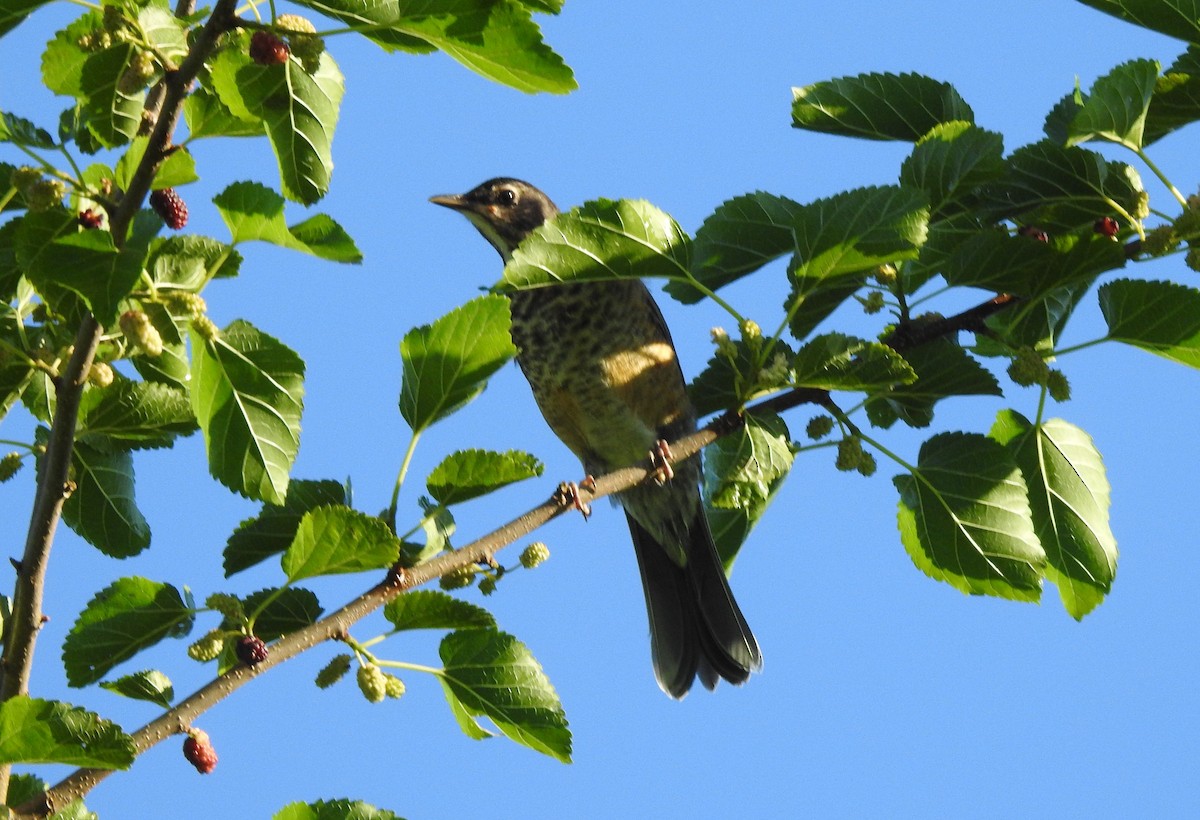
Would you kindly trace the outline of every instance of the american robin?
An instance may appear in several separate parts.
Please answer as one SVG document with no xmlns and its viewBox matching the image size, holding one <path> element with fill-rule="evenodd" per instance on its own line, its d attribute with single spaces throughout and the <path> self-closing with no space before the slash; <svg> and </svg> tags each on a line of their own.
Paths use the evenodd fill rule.
<svg viewBox="0 0 1200 820">
<path fill-rule="evenodd" d="M 695 431 L 696 424 L 670 334 L 650 292 L 639 279 L 561 284 L 511 293 L 512 339 L 518 350 L 517 361 L 531 387 L 538 406 L 555 434 L 580 458 L 587 473 L 596 475 L 636 463 L 661 443 Z M 629 524 L 641 574 L 649 618 L 653 665 L 659 686 L 673 698 L 683 698 L 697 676 L 711 690 L 720 677 L 738 685 L 762 665 L 759 647 L 731 592 L 711 534 L 699 490 L 701 471 L 699 456 L 673 465 L 674 478 L 663 486 L 645 483 L 617 495 Z M 434 196 L 430 200 L 465 215 L 507 262 L 520 241 L 559 211 L 546 195 L 526 181 L 496 177 L 463 194 Z"/>
</svg>

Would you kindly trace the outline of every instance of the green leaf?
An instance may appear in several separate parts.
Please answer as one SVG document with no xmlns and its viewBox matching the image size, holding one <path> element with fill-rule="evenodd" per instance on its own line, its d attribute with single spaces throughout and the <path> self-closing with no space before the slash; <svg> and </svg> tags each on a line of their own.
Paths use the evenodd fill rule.
<svg viewBox="0 0 1200 820">
<path fill-rule="evenodd" d="M 283 505 L 265 504 L 259 515 L 241 523 L 228 540 L 224 552 L 224 570 L 227 577 L 257 564 L 271 556 L 285 551 L 295 538 L 300 522 L 306 513 L 320 506 L 335 505 L 349 506 L 350 501 L 349 492 L 342 483 L 330 480 L 294 480 L 289 482 L 286 499 Z"/>
<path fill-rule="evenodd" d="M 644 200 L 596 200 L 556 216 L 538 228 L 520 244 L 505 267 L 502 286 L 514 289 L 524 289 L 571 281 L 600 281 L 649 277 L 686 278 L 690 259 L 688 237 L 670 216 Z"/>
<path fill-rule="evenodd" d="M 89 131 L 104 147 L 111 148 L 125 144 L 137 134 L 146 93 L 141 89 L 129 95 L 120 89 L 119 79 L 136 56 L 139 47 L 130 42 L 117 42 L 113 46 L 88 56 L 82 67 L 80 78 L 80 89 L 83 100 L 83 114 Z"/>
<path fill-rule="evenodd" d="M 990 230 L 979 234 L 964 242 L 950 255 L 942 269 L 943 276 L 950 285 L 979 287 L 997 293 L 1008 293 L 1030 298 L 1037 298 L 1070 285 L 1094 280 L 1099 274 L 1125 266 L 1126 258 L 1122 246 L 1106 237 L 1095 234 L 1056 236 L 1046 243 L 1031 237 L 1010 234 L 1002 230 Z"/>
<path fill-rule="evenodd" d="M 1194 0 L 1078 0 L 1086 5 L 1136 25 L 1174 37 L 1193 42 L 1200 42 L 1200 12 Z"/>
<path fill-rule="evenodd" d="M 420 497 L 418 501 L 423 513 L 420 526 L 425 536 L 425 545 L 406 542 L 402 545 L 403 553 L 401 559 L 403 566 L 410 567 L 422 563 L 442 551 L 452 549 L 450 539 L 456 529 L 456 523 L 450 510 L 443 506 L 436 504 L 424 497 Z"/>
<path fill-rule="evenodd" d="M 142 302 L 142 308 L 163 340 L 163 353 L 156 357 L 137 355 L 132 357 L 132 365 L 146 381 L 162 384 L 185 393 L 190 389 L 190 364 L 179 326 L 163 304 L 152 302 Z M 189 410 L 189 415 L 194 421 L 194 417 Z"/>
<path fill-rule="evenodd" d="M 329 52 L 322 52 L 313 72 L 306 71 L 294 55 L 279 65 L 260 65 L 251 60 L 249 53 L 250 31 L 241 31 L 234 43 L 220 51 L 211 63 L 211 82 L 221 100 L 238 119 L 262 120 L 277 159 L 283 191 L 289 199 L 309 205 L 327 194 L 333 169 L 331 148 L 344 89 L 344 78 Z"/>
<path fill-rule="evenodd" d="M 792 361 L 793 385 L 822 388 L 829 390 L 876 390 L 898 384 L 911 384 L 918 377 L 907 361 L 896 351 L 880 343 L 867 341 L 837 333 L 832 333 L 815 337 L 803 346 Z"/>
<path fill-rule="evenodd" d="M 440 680 L 452 707 L 471 717 L 487 716 L 502 733 L 514 741 L 565 763 L 570 762 L 571 736 L 560 701 L 551 684 L 527 647 L 511 635 L 492 629 L 470 629 L 451 632 L 442 640 L 439 651 L 444 667 Z"/>
<path fill-rule="evenodd" d="M 0 763 L 59 763 L 74 766 L 108 769 L 128 769 L 136 755 L 133 740 L 115 724 L 87 710 L 61 702 L 30 698 L 26 695 L 18 695 L 0 704 Z"/>
<path fill-rule="evenodd" d="M 128 698 L 152 702 L 165 708 L 169 708 L 175 696 L 173 686 L 169 678 L 163 673 L 157 670 L 146 670 L 124 676 L 114 681 L 105 681 L 100 683 L 101 687 Z"/>
<path fill-rule="evenodd" d="M 184 185 L 199 180 L 195 168 L 195 162 L 190 152 L 184 146 L 176 146 L 161 164 L 152 181 L 151 188 L 155 190 Z M 143 157 L 149 142 L 149 137 L 135 137 L 115 166 L 113 182 L 121 190 L 127 189 Z"/>
<path fill-rule="evenodd" d="M 1123 279 L 1110 282 L 1101 287 L 1098 294 L 1101 309 L 1108 326 L 1107 338 L 1123 342 L 1200 370 L 1200 290 L 1171 282 L 1129 280 Z"/>
<path fill-rule="evenodd" d="M 37 9 L 46 4 L 51 0 L 3 0 L 0 4 L 0 37 L 17 26 Z"/>
<path fill-rule="evenodd" d="M 257 118 L 246 119 L 236 116 L 219 98 L 216 94 L 201 86 L 186 97 L 183 103 L 183 111 L 190 139 L 222 137 L 261 136 L 265 131 L 265 124 Z"/>
<path fill-rule="evenodd" d="M 1143 145 L 1147 145 L 1184 126 L 1200 120 L 1200 48 L 1192 44 L 1182 56 L 1157 79 L 1145 121 Z"/>
<path fill-rule="evenodd" d="M 540 30 L 523 4 L 512 0 L 378 0 L 369 4 L 353 0 L 300 0 L 300 4 L 364 29 L 365 36 L 389 50 L 401 49 L 423 53 L 438 48 L 471 70 L 489 79 L 529 93 L 539 92 L 566 93 L 577 87 L 571 71 L 543 41 Z"/>
<path fill-rule="evenodd" d="M 54 39 L 48 42 L 42 56 L 42 78 L 47 88 L 57 94 L 72 97 L 84 97 L 82 79 L 84 65 L 93 53 L 80 45 L 80 39 L 102 26 L 102 14 L 96 10 L 82 14 L 64 29 L 55 33 Z"/>
<path fill-rule="evenodd" d="M 1001 177 L 1004 171 L 1003 139 L 1000 134 L 979 128 L 968 122 L 942 123 L 934 127 L 917 142 L 910 155 L 901 166 L 900 181 L 902 186 L 924 191 L 931 205 L 931 213 L 941 216 L 962 212 L 973 206 L 977 187 Z"/>
<path fill-rule="evenodd" d="M 1006 160 L 1007 170 L 1004 179 L 984 187 L 987 209 L 993 219 L 1016 219 L 1054 234 L 1082 231 L 1089 232 L 1099 216 L 1117 213 L 1132 214 L 1138 212 L 1144 192 L 1140 178 L 1133 168 L 1123 163 L 1106 161 L 1100 154 L 1077 147 L 1064 147 L 1045 140 L 1018 149 Z"/>
<path fill-rule="evenodd" d="M 99 820 L 99 816 L 96 813 L 89 811 L 81 798 L 76 798 L 48 817 L 47 820 Z"/>
<path fill-rule="evenodd" d="M 305 514 L 298 527 L 294 540 L 282 557 L 281 563 L 284 572 L 290 582 L 316 576 L 356 572 L 389 567 L 399 558 L 399 541 L 380 519 L 363 514 L 347 507 L 328 506 L 314 509 Z"/>
<path fill-rule="evenodd" d="M 1041 572 L 1046 560 L 1033 526 L 1026 484 L 1016 464 L 1002 445 L 984 436 L 964 433 L 942 433 L 922 444 L 917 466 L 909 473 L 892 479 L 899 492 L 898 521 L 903 544 L 917 567 L 934 579 L 945 581 L 966 594 L 985 594 L 1025 601 L 1038 601 L 1041 590 Z"/>
<path fill-rule="evenodd" d="M 257 240 L 304 252 L 330 261 L 360 263 L 363 257 L 352 240 L 338 224 L 326 215 L 319 214 L 289 228 L 283 219 L 284 198 L 261 184 L 250 182 L 238 182 L 230 185 L 213 199 L 230 230 L 233 244 Z"/>
<path fill-rule="evenodd" d="M 72 472 L 75 488 L 63 505 L 63 520 L 75 533 L 107 555 L 118 558 L 125 558 L 138 554 L 149 546 L 151 541 L 150 527 L 136 505 L 132 455 L 127 451 L 109 451 L 98 448 L 85 441 L 78 441 L 73 451 Z"/>
<path fill-rule="evenodd" d="M 939 339 L 905 351 L 903 356 L 917 376 L 915 382 L 898 386 L 871 396 L 866 403 L 867 415 L 873 425 L 888 428 L 898 419 L 912 427 L 926 427 L 932 422 L 934 404 L 943 398 L 954 395 L 1002 395 L 1001 390 L 994 376 L 966 353 L 957 342 L 947 339 Z"/>
<path fill-rule="evenodd" d="M 734 563 L 742 547 L 783 484 L 787 474 L 782 474 L 768 483 L 768 495 L 758 504 L 730 509 L 707 506 L 706 513 L 710 529 L 720 558 L 727 574 L 731 571 Z"/>
<path fill-rule="evenodd" d="M 75 216 L 61 207 L 42 212 L 27 214 L 21 221 L 15 242 L 17 259 L 32 284 L 52 302 L 56 302 L 55 293 L 64 290 L 74 293 L 86 303 L 101 324 L 107 326 L 115 322 L 120 305 L 138 281 L 146 251 L 144 244 L 132 241 L 118 252 L 110 233 L 101 230 L 79 231 Z"/>
<path fill-rule="evenodd" d="M 1012 346 L 1028 346 L 1036 348 L 1054 347 L 1069 319 L 1094 280 L 1085 279 L 1041 295 L 1035 300 L 1027 300 L 989 317 L 985 324 L 998 339 L 1004 340 L 1003 344 L 994 342 L 986 336 L 977 336 L 974 349 L 986 355 L 1010 356 Z"/>
<path fill-rule="evenodd" d="M 882 140 L 916 141 L 938 124 L 956 121 L 973 122 L 973 111 L 951 85 L 914 73 L 892 74 L 871 73 L 821 82 L 793 90 L 793 127 L 820 132 Z"/>
<path fill-rule="evenodd" d="M 123 378 L 98 393 L 99 399 L 87 404 L 82 416 L 79 433 L 81 438 L 101 436 L 135 449 L 140 448 L 170 446 L 176 435 L 188 435 L 197 428 L 188 396 L 183 390 L 160 383 L 131 381 Z"/>
<path fill-rule="evenodd" d="M 402 385 L 399 403 L 402 416 L 417 433 L 452 413 L 478 396 L 486 386 L 487 379 L 517 353 L 509 335 L 510 312 L 507 298 L 495 294 L 477 298 L 443 316 L 432 324 L 413 329 L 404 336 L 400 348 L 403 367 Z"/>
<path fill-rule="evenodd" d="M 79 616 L 64 643 L 63 658 L 69 685 L 79 687 L 98 681 L 114 667 L 167 637 L 182 637 L 190 631 L 195 616 L 174 586 L 138 577 L 126 577 L 117 580 L 94 597 Z"/>
<path fill-rule="evenodd" d="M 1116 573 L 1117 545 L 1109 524 L 1110 489 L 1102 460 L 1091 438 L 1082 430 L 1061 419 L 1052 419 L 1036 426 L 1014 411 L 1001 411 L 990 435 L 1008 448 L 1021 470 L 1029 488 L 1029 498 L 1036 535 L 1046 553 L 1045 575 L 1057 585 L 1063 604 L 1072 617 L 1081 619 L 1099 604 L 1109 592 Z"/>
<path fill-rule="evenodd" d="M 241 262 L 241 255 L 230 246 L 211 238 L 192 234 L 185 234 L 167 237 L 152 244 L 146 268 L 157 286 L 197 292 L 203 288 L 211 278 L 236 276 Z"/>
<path fill-rule="evenodd" d="M 171 10 L 171 6 L 165 2 L 147 2 L 136 10 L 138 27 L 146 41 L 156 51 L 168 57 L 175 63 L 181 63 L 188 53 L 187 28 L 185 21 L 177 17 Z"/>
<path fill-rule="evenodd" d="M 715 290 L 752 272 L 796 248 L 793 227 L 803 206 L 788 199 L 759 191 L 727 200 L 708 217 L 698 230 L 692 243 L 691 262 L 693 276 L 710 290 Z M 705 295 L 685 280 L 671 280 L 666 287 L 666 292 L 683 303 L 696 303 Z"/>
<path fill-rule="evenodd" d="M 774 415 L 747 415 L 745 424 L 740 430 L 719 439 L 707 449 L 704 464 L 705 495 L 712 507 L 724 509 L 741 509 L 762 512 L 774 491 L 774 485 L 785 477 L 791 468 L 794 457 L 787 428 L 782 419 Z"/>
<path fill-rule="evenodd" d="M 48 132 L 36 126 L 28 120 L 6 112 L 0 112 L 0 142 L 10 142 L 17 145 L 33 148 L 46 149 L 54 148 L 56 144 Z M 3 180 L 6 186 L 8 180 Z"/>
<path fill-rule="evenodd" d="M 21 774 L 13 772 L 10 777 L 7 795 L 6 799 L 2 801 L 5 806 L 17 806 L 27 801 L 40 796 L 48 789 L 49 785 L 40 778 L 29 774 Z"/>
<path fill-rule="evenodd" d="M 298 802 L 290 803 L 272 816 L 272 820 L 401 820 L 391 811 L 379 809 L 363 801 L 344 799 L 327 801 L 322 800 L 307 804 Z"/>
<path fill-rule="evenodd" d="M 209 341 L 192 329 L 192 406 L 206 440 L 210 473 L 233 491 L 257 499 L 281 505 L 285 499 L 291 466 L 298 451 L 303 395 L 304 362 L 295 353 L 278 341 L 239 319 Z"/>
<path fill-rule="evenodd" d="M 543 466 L 540 461 L 530 454 L 511 450 L 503 453 L 477 449 L 454 452 L 442 461 L 427 478 L 427 486 L 431 495 L 441 504 L 448 506 L 482 496 L 515 482 L 542 475 Z"/>
<path fill-rule="evenodd" d="M 926 237 L 929 213 L 924 193 L 895 185 L 854 190 L 816 201 L 804 207 L 795 224 L 796 255 L 789 272 L 792 289 L 786 306 L 793 335 L 800 339 L 810 331 L 815 317 L 818 322 L 859 286 L 863 274 L 882 263 L 915 258 Z"/>
<path fill-rule="evenodd" d="M 1093 138 L 1099 138 L 1120 144 L 1136 151 L 1142 147 L 1147 114 L 1155 89 L 1160 67 L 1158 61 L 1143 59 L 1123 63 L 1095 82 L 1083 106 L 1076 114 L 1068 130 L 1068 145 L 1075 145 Z"/>
<path fill-rule="evenodd" d="M 260 590 L 246 597 L 242 604 L 245 613 L 257 613 L 254 617 L 254 635 L 265 641 L 271 641 L 315 623 L 324 611 L 316 594 L 307 589 L 296 587 L 279 589 L 272 588 Z"/>
<path fill-rule="evenodd" d="M 762 339 L 732 341 L 732 359 L 721 353 L 713 356 L 705 368 L 689 386 L 689 395 L 696 411 L 701 416 L 726 409 L 739 409 L 758 396 L 792 386 L 787 364 L 794 354 L 786 343 L 777 341 L 770 351 L 770 361 L 762 362 Z"/>
<path fill-rule="evenodd" d="M 383 614 L 392 623 L 395 631 L 422 629 L 451 629 L 494 628 L 496 624 L 493 616 L 487 610 L 436 590 L 414 590 L 394 598 L 385 605 Z"/>
</svg>

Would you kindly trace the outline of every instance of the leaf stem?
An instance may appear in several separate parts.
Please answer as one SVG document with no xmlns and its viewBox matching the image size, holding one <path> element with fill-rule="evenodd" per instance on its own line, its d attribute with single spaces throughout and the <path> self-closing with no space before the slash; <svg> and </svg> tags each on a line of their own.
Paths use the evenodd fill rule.
<svg viewBox="0 0 1200 820">
<path fill-rule="evenodd" d="M 1164 185 L 1181 205 L 1186 208 L 1187 206 L 1187 200 L 1162 171 L 1150 158 L 1141 147 L 1134 150 L 1136 154 Z"/>
<path fill-rule="evenodd" d="M 402 669 L 427 673 L 437 676 L 445 676 L 445 669 L 396 660 L 376 660 L 377 666 Z"/>
<path fill-rule="evenodd" d="M 414 454 L 421 433 L 414 430 L 407 447 L 400 466 L 388 509 L 385 516 L 385 521 L 394 534 L 396 515 L 400 493 Z"/>
</svg>

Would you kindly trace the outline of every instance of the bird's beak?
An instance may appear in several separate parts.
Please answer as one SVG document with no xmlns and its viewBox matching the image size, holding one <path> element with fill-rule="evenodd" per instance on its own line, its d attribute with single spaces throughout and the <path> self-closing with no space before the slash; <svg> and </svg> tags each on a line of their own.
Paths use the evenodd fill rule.
<svg viewBox="0 0 1200 820">
<path fill-rule="evenodd" d="M 463 195 L 458 194 L 452 195 L 436 195 L 429 198 L 429 202 L 460 211 L 465 210 L 468 206 Z"/>
</svg>

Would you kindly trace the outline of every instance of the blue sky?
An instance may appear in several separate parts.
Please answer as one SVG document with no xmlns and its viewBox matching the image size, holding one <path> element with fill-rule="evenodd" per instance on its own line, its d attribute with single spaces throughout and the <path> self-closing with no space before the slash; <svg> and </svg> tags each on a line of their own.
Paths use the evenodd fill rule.
<svg viewBox="0 0 1200 820">
<path fill-rule="evenodd" d="M 473 743 L 457 731 L 434 681 L 409 674 L 405 700 L 371 706 L 349 684 L 321 693 L 310 680 L 332 652 L 318 649 L 244 688 L 196 723 L 212 735 L 221 761 L 213 776 L 196 775 L 171 739 L 98 788 L 87 801 L 103 817 L 266 817 L 291 800 L 357 796 L 410 818 L 921 816 L 937 817 L 1194 816 L 1200 809 L 1195 583 L 1200 574 L 1195 372 L 1139 351 L 1104 345 L 1062 359 L 1075 399 L 1052 411 L 1089 431 L 1106 461 L 1121 557 L 1113 595 L 1080 624 L 1064 613 L 1051 586 L 1041 606 L 967 597 L 919 573 L 898 543 L 892 465 L 883 460 L 874 479 L 835 472 L 829 450 L 804 455 L 740 559 L 731 583 L 764 650 L 765 670 L 746 684 L 671 702 L 653 684 L 640 586 L 622 515 L 602 504 L 589 522 L 566 516 L 541 532 L 553 556 L 539 571 L 511 576 L 487 602 L 503 627 L 528 643 L 557 687 L 575 735 L 575 762 L 568 767 L 502 740 Z M 425 202 L 429 194 L 462 191 L 495 174 L 530 179 L 565 207 L 599 196 L 650 199 L 692 232 L 723 199 L 759 188 L 804 202 L 853 187 L 894 182 L 907 146 L 823 137 L 790 129 L 790 87 L 868 71 L 917 71 L 953 83 L 974 109 L 978 125 L 1004 133 L 1006 151 L 1039 138 L 1043 114 L 1078 81 L 1085 87 L 1115 64 L 1140 56 L 1171 63 L 1184 47 L 1065 0 L 1009 2 L 679 4 L 572 0 L 558 18 L 542 19 L 546 38 L 575 70 L 581 89 L 568 97 L 527 96 L 484 81 L 443 56 L 391 56 L 346 37 L 330 45 L 347 78 L 332 193 L 318 206 L 347 228 L 367 257 L 361 268 L 319 263 L 267 247 L 248 247 L 240 278 L 218 282 L 204 294 L 219 326 L 243 317 L 296 349 L 308 364 L 304 430 L 296 477 L 353 479 L 357 507 L 372 512 L 386 505 L 408 432 L 396 409 L 402 333 L 441 315 L 499 277 L 499 259 L 462 219 Z M 56 654 L 76 612 L 108 578 L 130 573 L 191 586 L 199 598 L 216 589 L 245 593 L 279 581 L 268 565 L 223 581 L 217 557 L 231 529 L 257 509 L 206 477 L 199 439 L 138 457 L 138 500 L 154 531 L 154 548 L 117 566 L 65 531 L 56 546 L 34 693 L 86 705 L 133 729 L 154 716 L 150 708 L 98 690 L 68 691 Z M 411 476 L 421 478 L 452 448 L 528 449 L 546 461 L 546 475 L 459 512 L 459 544 L 537 503 L 579 466 L 545 429 L 516 367 L 506 367 L 477 402 L 424 437 Z M 203 181 L 184 189 L 195 231 L 226 237 L 210 197 L 237 179 L 277 182 L 266 142 L 202 142 L 194 147 Z M 33 74 L 41 45 L 72 13 L 51 6 L 0 42 L 0 107 L 52 124 L 50 102 Z M 1013 385 L 1006 400 L 967 398 L 941 404 L 932 431 L 885 433 L 888 446 L 910 458 L 933 430 L 986 431 L 1001 406 L 1033 413 L 1037 395 Z M 682 307 L 662 297 L 686 372 L 694 376 L 710 355 L 708 328 L 727 321 L 714 306 Z M 786 287 L 780 265 L 728 289 L 728 299 L 773 327 Z M 1195 191 L 1195 128 L 1153 146 L 1153 158 L 1185 192 Z M 29 473 L 1 489 L 0 543 L 19 553 L 32 485 Z M 208 679 L 172 641 L 120 670 L 160 666 L 183 695 Z M 360 575 L 312 584 L 331 609 L 373 581 Z M 1091 296 L 1068 331 L 1068 344 L 1099 336 L 1100 315 Z M 419 663 L 436 662 L 434 640 L 393 641 L 389 654 Z M 1196 274 L 1174 261 L 1128 272 L 1195 284 Z M 838 328 L 871 334 L 873 325 L 850 310 L 836 316 Z M 13 415 L 0 436 L 21 436 L 28 419 Z M 418 482 L 411 482 L 400 508 L 414 514 Z M 937 307 L 945 313 L 972 303 L 968 293 Z M 811 414 L 803 409 L 787 416 L 797 434 Z M 1155 202 L 1167 207 L 1162 189 L 1142 170 Z M 382 629 L 376 620 L 353 631 L 364 640 Z"/>
</svg>

